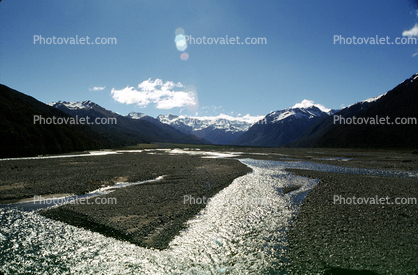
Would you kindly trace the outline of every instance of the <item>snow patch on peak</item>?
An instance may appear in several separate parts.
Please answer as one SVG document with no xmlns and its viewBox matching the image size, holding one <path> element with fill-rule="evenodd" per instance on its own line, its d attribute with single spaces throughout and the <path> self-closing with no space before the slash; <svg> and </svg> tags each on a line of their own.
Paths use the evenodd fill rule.
<svg viewBox="0 0 418 275">
<path fill-rule="evenodd" d="M 369 103 L 377 101 L 379 99 L 385 95 L 386 95 L 386 93 L 381 95 L 380 95 L 376 97 L 370 98 L 362 101 L 360 102 L 365 102 Z"/>
<path fill-rule="evenodd" d="M 158 116 L 158 120 L 163 123 L 172 125 L 176 125 L 183 124 L 189 127 L 194 131 L 202 130 L 209 127 L 213 127 L 213 129 L 222 129 L 226 131 L 233 132 L 239 132 L 248 130 L 252 125 L 262 119 L 265 116 L 251 116 L 248 114 L 244 116 L 235 117 L 225 114 L 221 114 L 217 116 L 185 116 L 183 115 L 177 116 L 169 114 L 170 115 L 162 115 Z"/>
<path fill-rule="evenodd" d="M 272 121 L 275 122 L 276 122 L 284 119 L 293 115 L 295 115 L 295 113 L 291 108 L 290 110 L 288 109 L 281 113 Z"/>
<path fill-rule="evenodd" d="M 264 117 L 265 116 L 251 116 L 248 114 L 242 117 L 235 117 L 225 114 L 222 113 L 217 116 L 200 116 L 190 117 L 188 118 L 192 119 L 209 122 L 214 124 L 222 122 L 227 122 L 238 123 L 253 124 L 255 123 Z"/>
<path fill-rule="evenodd" d="M 316 107 L 322 111 L 323 112 L 329 113 L 332 110 L 320 104 L 314 104 L 314 101 L 305 99 L 300 103 L 295 104 L 292 108 L 301 108 L 308 109 L 306 108 Z"/>
<path fill-rule="evenodd" d="M 72 102 L 60 101 L 48 103 L 48 105 L 52 106 L 53 107 L 57 107 L 62 105 L 71 110 L 90 109 L 92 109 L 95 104 L 89 100 L 85 100 L 87 101 L 77 102 Z"/>
</svg>

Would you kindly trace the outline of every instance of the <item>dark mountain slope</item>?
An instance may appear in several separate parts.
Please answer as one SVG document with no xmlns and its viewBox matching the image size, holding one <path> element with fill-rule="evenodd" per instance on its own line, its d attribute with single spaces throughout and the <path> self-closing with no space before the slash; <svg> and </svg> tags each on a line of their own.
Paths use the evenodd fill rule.
<svg viewBox="0 0 418 275">
<path fill-rule="evenodd" d="M 370 120 L 373 118 L 384 119 L 389 118 L 390 124 L 364 124 L 336 125 L 326 132 L 314 145 L 317 147 L 361 147 L 384 148 L 418 148 L 418 124 L 416 124 L 418 119 L 418 73 L 409 78 L 380 98 L 365 110 L 359 113 L 356 117 Z M 416 121 L 412 124 L 404 125 L 394 123 L 396 118 L 411 118 Z"/>
<path fill-rule="evenodd" d="M 105 145 L 104 141 L 96 140 L 88 136 L 94 135 L 91 130 L 86 127 L 81 126 L 59 125 L 48 125 L 34 124 L 34 116 L 51 117 L 56 117 L 69 118 L 70 116 L 35 99 L 34 98 L 0 84 L 0 157 L 13 157 L 32 156 L 40 154 L 65 153 L 66 152 L 100 148 Z"/>
</svg>

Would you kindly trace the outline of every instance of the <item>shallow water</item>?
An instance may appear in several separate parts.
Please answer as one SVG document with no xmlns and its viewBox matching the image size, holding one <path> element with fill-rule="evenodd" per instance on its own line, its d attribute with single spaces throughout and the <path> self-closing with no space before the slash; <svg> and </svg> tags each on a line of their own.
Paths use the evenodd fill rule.
<svg viewBox="0 0 418 275">
<path fill-rule="evenodd" d="M 188 222 L 188 227 L 170 243 L 169 248 L 163 251 L 142 248 L 126 242 L 119 241 L 96 233 L 42 217 L 35 212 L 4 208 L 0 210 L 0 270 L 6 273 L 57 274 L 287 274 L 288 261 L 286 257 L 287 246 L 286 233 L 302 202 L 308 192 L 316 185 L 317 181 L 292 175 L 283 169 L 293 168 L 402 177 L 417 176 L 412 172 L 392 171 L 349 168 L 306 162 L 285 162 L 245 159 L 241 162 L 253 168 L 253 172 L 237 179 L 230 185 L 214 196 L 199 215 Z M 285 195 L 281 192 L 282 188 L 296 185 L 302 187 Z"/>
</svg>

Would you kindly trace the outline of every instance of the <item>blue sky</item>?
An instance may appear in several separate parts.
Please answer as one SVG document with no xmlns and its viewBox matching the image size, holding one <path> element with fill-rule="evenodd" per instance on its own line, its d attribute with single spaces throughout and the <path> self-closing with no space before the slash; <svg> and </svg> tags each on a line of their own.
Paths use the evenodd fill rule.
<svg viewBox="0 0 418 275">
<path fill-rule="evenodd" d="M 32 96 L 43 102 L 91 100 L 106 108 L 125 115 L 132 111 L 142 112 L 155 117 L 160 114 L 215 115 L 222 113 L 230 115 L 265 115 L 269 112 L 290 107 L 307 98 L 327 107 L 336 109 L 386 92 L 417 71 L 418 45 L 354 45 L 334 44 L 334 35 L 349 37 L 390 37 L 391 42 L 405 34 L 416 37 L 418 28 L 417 6 L 407 0 L 389 0 L 383 1 L 365 0 L 333 1 L 324 0 L 226 1 L 206 0 L 177 1 L 173 0 L 108 1 L 2 0 L 0 6 L 0 83 Z M 186 36 L 211 38 L 240 37 L 242 43 L 247 37 L 265 38 L 267 44 L 202 45 L 188 44 L 186 51 L 179 51 L 174 41 L 176 28 L 183 28 Z M 89 36 L 91 41 L 98 37 L 116 38 L 118 44 L 108 45 L 59 45 L 34 43 L 34 36 L 65 38 Z M 180 58 L 182 53 L 188 53 L 187 61 Z"/>
</svg>

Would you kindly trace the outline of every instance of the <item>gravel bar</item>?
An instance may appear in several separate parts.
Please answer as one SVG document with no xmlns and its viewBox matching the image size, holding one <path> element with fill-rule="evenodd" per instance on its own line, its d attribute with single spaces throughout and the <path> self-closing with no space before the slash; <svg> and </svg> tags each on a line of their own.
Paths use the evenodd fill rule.
<svg viewBox="0 0 418 275">
<path fill-rule="evenodd" d="M 145 247 L 160 249 L 166 248 L 171 240 L 183 230 L 185 222 L 198 214 L 206 205 L 202 203 L 184 203 L 185 196 L 202 199 L 211 197 L 230 184 L 236 178 L 253 171 L 236 159 L 212 159 L 189 155 L 170 155 L 162 153 L 149 154 L 145 152 L 140 153 L 128 153 L 99 156 L 80 157 L 34 160 L 15 160 L 0 163 L 1 182 L 0 189 L 8 192 L 1 192 L 0 204 L 24 198 L 50 194 L 73 193 L 79 195 L 95 190 L 104 185 L 109 186 L 119 181 L 134 182 L 149 180 L 165 175 L 162 180 L 122 188 L 108 194 L 100 196 L 101 200 L 109 198 L 109 204 L 96 204 L 94 199 L 90 199 L 90 204 L 71 204 L 40 210 L 40 215 L 91 230 Z"/>
<path fill-rule="evenodd" d="M 418 198 L 418 179 L 404 179 L 373 176 L 331 173 L 292 169 L 286 169 L 294 174 L 311 178 L 320 179 L 319 183 L 307 196 L 301 207 L 301 209 L 288 234 L 290 247 L 289 254 L 292 263 L 291 267 L 293 274 L 418 274 L 418 207 L 417 203 L 407 204 L 395 204 L 395 198 Z M 377 195 L 379 204 L 372 204 L 371 198 L 376 198 Z M 370 198 L 366 205 L 366 198 Z"/>
</svg>

